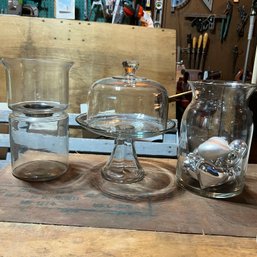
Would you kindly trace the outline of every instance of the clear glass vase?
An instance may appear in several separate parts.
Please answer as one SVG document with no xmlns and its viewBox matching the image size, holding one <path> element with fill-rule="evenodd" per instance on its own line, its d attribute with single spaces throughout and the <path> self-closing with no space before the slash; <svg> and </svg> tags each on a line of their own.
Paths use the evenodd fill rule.
<svg viewBox="0 0 257 257">
<path fill-rule="evenodd" d="M 38 59 L 16 58 L 2 58 L 1 60 L 6 72 L 6 79 L 8 106 L 12 111 L 9 117 L 10 145 L 11 152 L 12 170 L 13 175 L 18 178 L 29 181 L 45 181 L 54 179 L 60 176 L 66 172 L 68 168 L 69 141 L 68 134 L 68 115 L 65 111 L 68 106 L 69 86 L 69 71 L 73 63 L 62 59 Z"/>
<path fill-rule="evenodd" d="M 235 82 L 215 81 L 207 81 L 201 82 L 197 81 L 195 82 L 190 82 L 193 92 L 193 97 L 192 101 L 185 111 L 182 118 L 180 132 L 180 140 L 178 152 L 178 161 L 176 171 L 176 176 L 178 184 L 184 188 L 203 196 L 214 198 L 226 198 L 236 196 L 242 192 L 244 185 L 244 179 L 247 166 L 253 130 L 252 114 L 248 106 L 248 101 L 250 96 L 256 88 L 256 85 L 247 84 Z"/>
</svg>

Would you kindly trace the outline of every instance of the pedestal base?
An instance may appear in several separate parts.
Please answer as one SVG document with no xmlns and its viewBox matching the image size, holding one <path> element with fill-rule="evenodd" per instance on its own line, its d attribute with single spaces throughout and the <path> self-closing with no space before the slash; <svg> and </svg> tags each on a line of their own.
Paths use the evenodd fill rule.
<svg viewBox="0 0 257 257">
<path fill-rule="evenodd" d="M 105 194 L 109 196 L 122 199 L 138 201 L 143 200 L 157 200 L 166 198 L 171 196 L 172 192 L 176 189 L 175 176 L 171 171 L 160 167 L 150 161 L 140 161 L 141 164 L 144 170 L 144 177 L 140 181 L 132 183 L 118 183 L 111 181 L 105 179 L 102 175 L 101 168 L 103 167 L 98 167 L 99 171 L 93 176 L 91 182 L 97 189 L 101 191 Z"/>
</svg>

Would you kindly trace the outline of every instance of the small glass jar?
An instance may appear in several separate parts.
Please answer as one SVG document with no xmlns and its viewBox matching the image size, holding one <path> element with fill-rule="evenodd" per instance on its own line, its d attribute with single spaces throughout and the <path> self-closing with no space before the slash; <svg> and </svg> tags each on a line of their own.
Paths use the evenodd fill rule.
<svg viewBox="0 0 257 257">
<path fill-rule="evenodd" d="M 252 114 L 248 106 L 248 101 L 250 96 L 256 88 L 256 85 L 246 84 L 237 82 L 215 81 L 197 81 L 190 82 L 193 93 L 193 97 L 192 101 L 185 111 L 182 118 L 180 132 L 180 140 L 178 152 L 178 160 L 176 174 L 178 184 L 184 188 L 203 196 L 214 198 L 225 198 L 232 197 L 241 193 L 244 186 L 245 173 L 247 169 L 248 160 L 253 130 Z"/>
<path fill-rule="evenodd" d="M 36 114 L 26 114 L 15 111 L 9 115 L 10 140 L 12 168 L 12 172 L 14 176 L 20 179 L 30 181 L 45 181 L 54 179 L 60 176 L 66 172 L 68 168 L 69 143 L 68 138 L 68 114 L 64 112 L 40 115 Z"/>
</svg>

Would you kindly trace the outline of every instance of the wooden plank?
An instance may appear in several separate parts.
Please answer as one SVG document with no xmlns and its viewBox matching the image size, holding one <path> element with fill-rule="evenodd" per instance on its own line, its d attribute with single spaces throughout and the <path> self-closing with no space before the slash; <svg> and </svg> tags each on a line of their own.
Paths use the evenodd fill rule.
<svg viewBox="0 0 257 257">
<path fill-rule="evenodd" d="M 0 15 L 0 24 L 1 28 L 0 41 L 0 56 L 9 57 L 34 57 L 43 58 L 52 57 L 69 59 L 75 62 L 70 74 L 70 112 L 80 112 L 79 107 L 81 103 L 87 102 L 86 94 L 91 84 L 95 81 L 102 78 L 110 76 L 123 74 L 122 61 L 129 59 L 138 60 L 141 65 L 137 75 L 142 76 L 158 81 L 166 87 L 170 95 L 174 94 L 176 90 L 175 86 L 176 52 L 176 39 L 175 30 L 165 29 L 148 29 L 141 27 L 113 24 L 53 19 L 46 19 L 31 17 L 25 17 L 5 15 Z M 171 102 L 169 112 L 169 118 L 175 118 L 175 104 Z M 4 85 L 0 79 L 0 88 Z"/>
<path fill-rule="evenodd" d="M 91 183 L 109 156 L 99 155 L 73 154 L 70 158 L 70 169 L 64 176 L 55 181 L 44 183 L 27 183 L 12 177 L 10 167 L 0 171 L 0 221 L 11 222 L 36 223 L 111 228 L 118 228 L 167 232 L 191 233 L 196 234 L 237 236 L 255 238 L 257 225 L 257 191 L 256 184 L 257 180 L 256 165 L 250 165 L 247 173 L 245 190 L 240 197 L 224 200 L 208 199 L 174 187 L 170 192 L 166 199 L 156 201 L 148 200 L 136 202 L 107 197 Z M 176 160 L 166 159 L 140 158 L 141 163 L 144 168 L 155 169 L 156 173 L 161 177 L 169 172 L 170 183 L 175 183 L 175 174 Z"/>
<path fill-rule="evenodd" d="M 55 226 L 27 224 L 4 223 L 0 222 L 0 252 L 1 256 L 20 257 L 46 257 L 53 257 L 60 256 L 64 257 L 73 256 L 108 257 L 106 256 L 119 257 L 125 257 L 129 256 L 138 257 L 182 257 L 186 256 L 195 257 L 224 257 L 228 256 L 239 257 L 243 256 L 252 257 L 256 257 L 257 244 L 255 238 L 243 238 L 216 236 L 196 235 L 172 233 L 163 233 L 144 231 L 135 231 L 127 230 L 86 228 L 82 227 Z"/>
</svg>

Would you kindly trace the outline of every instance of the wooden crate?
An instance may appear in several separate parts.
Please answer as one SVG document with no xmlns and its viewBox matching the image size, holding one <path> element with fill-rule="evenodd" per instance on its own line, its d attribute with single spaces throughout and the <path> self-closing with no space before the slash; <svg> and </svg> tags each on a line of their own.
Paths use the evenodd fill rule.
<svg viewBox="0 0 257 257">
<path fill-rule="evenodd" d="M 63 58 L 74 61 L 74 65 L 70 74 L 70 112 L 80 112 L 79 107 L 81 103 L 87 102 L 86 95 L 91 84 L 95 81 L 102 78 L 110 76 L 123 74 L 122 61 L 127 60 L 138 60 L 140 66 L 137 76 L 143 76 L 158 81 L 166 87 L 170 95 L 175 93 L 176 41 L 176 35 L 175 30 L 167 29 L 151 29 L 143 27 L 124 25 L 79 21 L 16 16 L 8 15 L 0 15 L 0 24 L 1 28 L 0 39 L 0 57 L 33 57 L 44 58 L 48 57 Z M 175 105 L 171 102 L 169 110 L 169 118 L 175 118 Z M 3 71 L 0 71 L 0 87 L 2 93 L 5 86 Z M 5 100 L 5 96 L 1 94 L 1 101 Z"/>
</svg>

